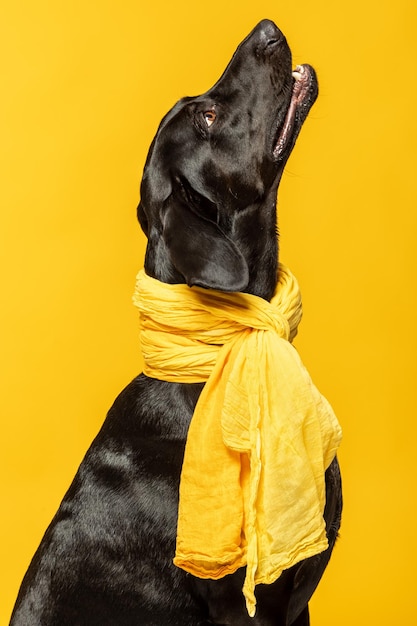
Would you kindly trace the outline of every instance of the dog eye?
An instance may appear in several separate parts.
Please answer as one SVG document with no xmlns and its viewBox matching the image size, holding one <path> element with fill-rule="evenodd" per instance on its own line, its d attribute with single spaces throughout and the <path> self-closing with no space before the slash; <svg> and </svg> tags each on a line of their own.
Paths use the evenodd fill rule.
<svg viewBox="0 0 417 626">
<path fill-rule="evenodd" d="M 210 110 L 203 113 L 203 117 L 208 127 L 209 127 L 215 122 L 216 118 L 217 117 L 215 112 L 212 110 Z"/>
</svg>

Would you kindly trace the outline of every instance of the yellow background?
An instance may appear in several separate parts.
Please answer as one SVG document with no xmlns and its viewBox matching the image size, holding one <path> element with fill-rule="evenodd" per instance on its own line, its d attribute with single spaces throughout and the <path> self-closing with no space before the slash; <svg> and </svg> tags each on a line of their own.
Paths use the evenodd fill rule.
<svg viewBox="0 0 417 626">
<path fill-rule="evenodd" d="M 416 5 L 414 0 L 353 0 L 349 2 L 238 0 L 228 2 L 71 0 L 24 0 L 4 3 L 0 20 L 1 262 L 1 405 L 0 624 L 7 624 L 21 578 L 84 453 L 117 393 L 140 371 L 136 314 L 130 301 L 136 272 L 143 262 L 145 240 L 135 220 L 139 179 L 148 147 L 160 118 L 180 96 L 202 93 L 217 79 L 237 44 L 262 17 L 273 18 L 288 36 L 296 63 L 311 62 L 318 71 L 322 94 L 305 126 L 281 184 L 279 204 L 282 260 L 291 267 L 301 283 L 305 313 L 297 346 L 317 385 L 332 403 L 345 430 L 340 457 L 344 475 L 345 511 L 341 537 L 329 568 L 312 603 L 312 624 L 318 626 L 417 624 L 415 597 L 416 521 L 415 456 L 416 440 L 416 189 L 415 176 L 416 124 Z"/>
</svg>

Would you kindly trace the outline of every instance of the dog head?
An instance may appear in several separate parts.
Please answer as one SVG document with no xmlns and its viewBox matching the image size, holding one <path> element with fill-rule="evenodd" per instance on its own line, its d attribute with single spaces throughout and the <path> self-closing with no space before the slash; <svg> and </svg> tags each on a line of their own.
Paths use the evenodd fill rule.
<svg viewBox="0 0 417 626">
<path fill-rule="evenodd" d="M 314 70 L 309 65 L 299 66 L 292 72 L 291 52 L 284 36 L 272 21 L 265 20 L 258 24 L 239 46 L 222 76 L 214 86 L 202 96 L 181 99 L 162 120 L 147 157 L 141 187 L 141 199 L 138 209 L 139 221 L 148 239 L 145 263 L 146 272 L 153 277 L 168 283 L 183 283 L 227 291 L 245 291 L 270 298 L 275 287 L 278 250 L 276 226 L 276 196 L 283 169 L 306 117 L 317 96 L 317 80 Z"/>
</svg>

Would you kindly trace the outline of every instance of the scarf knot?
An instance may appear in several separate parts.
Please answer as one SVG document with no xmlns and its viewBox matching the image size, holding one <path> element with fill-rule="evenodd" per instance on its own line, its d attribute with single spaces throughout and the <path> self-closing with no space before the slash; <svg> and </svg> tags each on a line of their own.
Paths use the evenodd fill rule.
<svg viewBox="0 0 417 626">
<path fill-rule="evenodd" d="M 145 363 L 144 374 L 172 382 L 205 382 L 189 428 L 181 477 L 175 564 L 198 577 L 217 579 L 246 565 L 246 576 L 243 589 L 249 614 L 253 616 L 256 608 L 255 585 L 275 581 L 285 569 L 326 549 L 328 545 L 323 516 L 325 501 L 324 472 L 334 457 L 341 438 L 341 429 L 329 404 L 316 388 L 291 343 L 296 334 L 302 313 L 300 293 L 296 279 L 286 267 L 280 264 L 276 291 L 270 302 L 250 294 L 221 292 L 183 285 L 169 285 L 150 278 L 142 271 L 138 273 L 134 301 L 140 312 L 141 347 Z"/>
</svg>

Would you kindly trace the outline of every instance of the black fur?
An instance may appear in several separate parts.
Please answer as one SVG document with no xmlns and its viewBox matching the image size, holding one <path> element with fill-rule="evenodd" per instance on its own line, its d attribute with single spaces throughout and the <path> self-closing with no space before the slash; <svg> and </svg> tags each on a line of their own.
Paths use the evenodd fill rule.
<svg viewBox="0 0 417 626">
<path fill-rule="evenodd" d="M 176 384 L 150 379 L 141 374 L 119 395 L 85 457 L 24 578 L 12 617 L 11 626 L 195 626 L 207 624 L 302 626 L 309 625 L 308 602 L 328 562 L 338 532 L 342 506 L 340 476 L 336 459 L 326 473 L 327 500 L 325 514 L 330 549 L 288 570 L 273 585 L 257 587 L 257 613 L 253 619 L 247 616 L 242 593 L 243 570 L 218 581 L 197 580 L 173 565 L 180 474 L 187 431 L 202 384 Z M 148 239 L 145 264 L 148 274 L 168 283 L 185 283 L 229 291 L 242 290 L 269 299 L 275 289 L 278 251 L 276 228 L 276 195 L 282 172 L 302 124 L 318 92 L 313 68 L 308 68 L 309 81 L 281 153 L 275 149 L 291 99 L 293 84 L 290 50 L 284 37 L 272 22 L 262 21 L 242 43 L 219 81 L 205 95 L 181 100 L 163 119 L 150 150 L 144 171 L 138 217 Z"/>
</svg>

